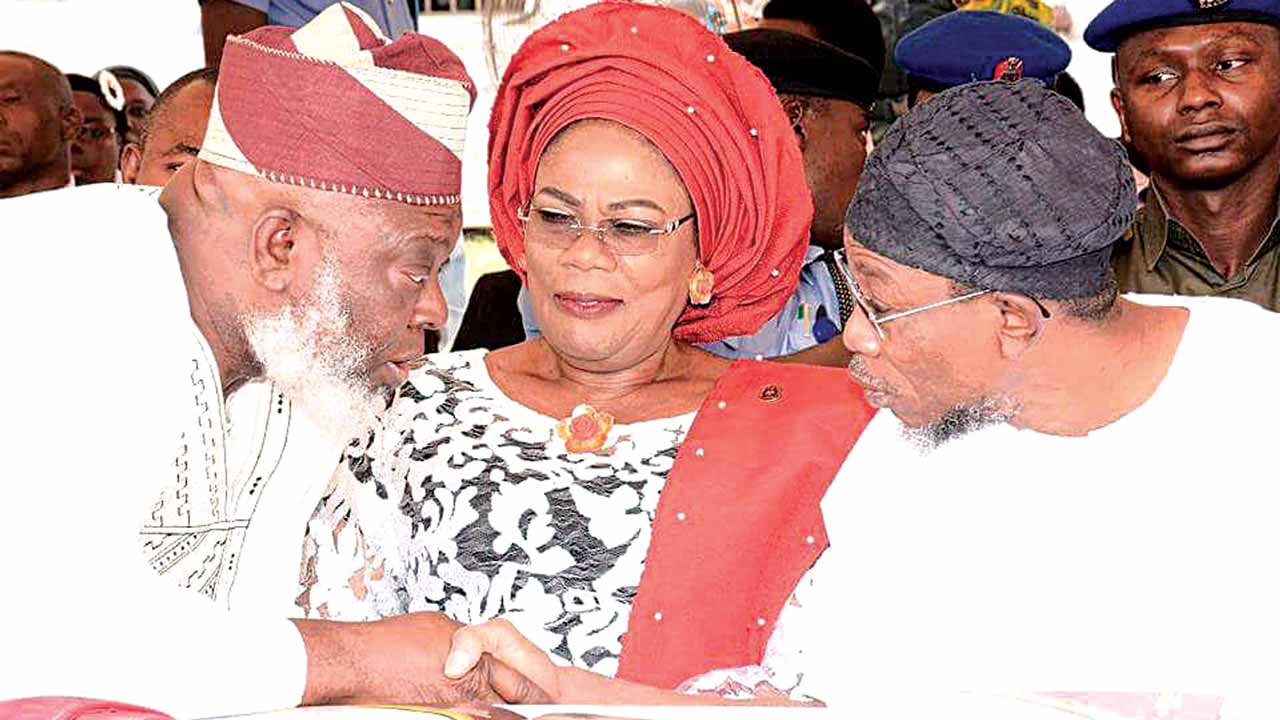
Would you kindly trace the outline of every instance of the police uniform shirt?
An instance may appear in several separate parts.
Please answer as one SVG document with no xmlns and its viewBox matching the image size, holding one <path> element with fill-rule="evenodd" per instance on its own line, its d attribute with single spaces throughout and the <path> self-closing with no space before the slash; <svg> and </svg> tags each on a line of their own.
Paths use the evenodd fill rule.
<svg viewBox="0 0 1280 720">
<path fill-rule="evenodd" d="M 1233 277 L 1225 277 L 1214 267 L 1202 245 L 1181 223 L 1169 216 L 1164 202 L 1153 184 L 1147 192 L 1145 207 L 1139 212 L 1135 225 L 1114 248 L 1112 262 L 1121 291 L 1159 294 L 1232 297 L 1248 300 L 1272 311 L 1280 312 L 1280 223 L 1274 221 L 1263 242 L 1241 271 Z M 1280 219 L 1280 205 L 1276 213 Z"/>
</svg>

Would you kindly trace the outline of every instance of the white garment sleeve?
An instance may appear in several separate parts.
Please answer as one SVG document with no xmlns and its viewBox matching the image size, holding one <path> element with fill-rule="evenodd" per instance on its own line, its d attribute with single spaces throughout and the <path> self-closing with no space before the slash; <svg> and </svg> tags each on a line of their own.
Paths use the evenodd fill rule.
<svg viewBox="0 0 1280 720">
<path fill-rule="evenodd" d="M 139 201 L 154 215 L 154 199 L 134 197 L 109 185 L 41 193 L 49 198 L 0 200 L 0 226 L 12 231 L 0 252 L 0 305 L 6 308 L 4 352 L 0 355 L 0 456 L 5 479 L 0 522 L 0 668 L 0 699 L 44 695 L 101 697 L 144 705 L 185 718 L 289 707 L 299 703 L 305 687 L 306 657 L 300 635 L 286 618 L 236 617 L 152 572 L 139 548 L 138 531 L 164 477 L 172 477 L 178 433 L 173 414 L 190 404 L 190 323 L 162 213 L 158 229 L 131 214 Z M 180 286 L 157 296 L 157 277 L 169 277 Z"/>
<path fill-rule="evenodd" d="M 61 375 L 62 383 L 30 382 L 30 362 L 21 371 L 9 360 L 4 371 L 6 484 L 5 520 L 0 523 L 0 575 L 6 579 L 0 598 L 0 629 L 9 661 L 0 675 L 0 698 L 40 695 L 66 695 L 108 698 L 152 707 L 179 716 L 202 716 L 289 707 L 299 703 L 305 686 L 306 657 L 299 633 L 287 619 L 234 616 L 191 591 L 180 589 L 148 568 L 136 536 L 157 479 L 172 471 L 175 435 L 164 421 L 166 401 L 154 372 L 139 377 L 115 362 L 86 363 L 79 375 Z"/>
</svg>

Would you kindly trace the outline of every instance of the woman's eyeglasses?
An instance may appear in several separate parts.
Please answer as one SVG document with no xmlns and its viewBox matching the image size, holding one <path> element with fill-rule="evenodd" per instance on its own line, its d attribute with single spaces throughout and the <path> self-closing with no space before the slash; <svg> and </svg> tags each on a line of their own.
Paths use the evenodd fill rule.
<svg viewBox="0 0 1280 720">
<path fill-rule="evenodd" d="M 531 206 L 527 204 L 517 210 L 517 218 L 524 223 L 526 238 L 531 242 L 562 250 L 573 244 L 582 233 L 590 232 L 616 256 L 635 256 L 649 254 L 656 250 L 661 238 L 671 234 L 695 217 L 694 212 L 661 225 L 654 225 L 641 220 L 621 218 L 606 218 L 596 226 L 584 224 L 574 214 L 556 208 Z"/>
</svg>

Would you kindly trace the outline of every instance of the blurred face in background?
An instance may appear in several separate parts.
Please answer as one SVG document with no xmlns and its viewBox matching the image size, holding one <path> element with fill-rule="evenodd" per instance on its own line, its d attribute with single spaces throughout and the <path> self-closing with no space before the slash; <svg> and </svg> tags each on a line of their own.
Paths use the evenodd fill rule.
<svg viewBox="0 0 1280 720">
<path fill-rule="evenodd" d="M 125 183 L 162 186 L 180 169 L 197 155 L 203 141 L 215 87 L 209 82 L 195 81 L 170 96 L 163 105 L 155 108 L 148 119 L 143 144 L 127 144 L 121 160 L 122 177 Z"/>
<path fill-rule="evenodd" d="M 121 78 L 120 83 L 124 91 L 125 101 L 124 112 L 127 120 L 128 128 L 126 135 L 126 142 L 136 143 L 140 141 L 143 126 L 149 112 L 156 100 L 142 83 L 130 78 Z"/>
<path fill-rule="evenodd" d="M 73 93 L 74 101 L 82 116 L 80 130 L 71 147 L 72 169 L 77 185 L 82 185 L 115 181 L 121 149 L 118 138 L 115 115 L 103 103 L 97 95 L 84 91 L 77 91 Z"/>
<path fill-rule="evenodd" d="M 796 132 L 803 154 L 806 180 L 813 198 L 815 211 L 811 234 L 811 243 L 825 249 L 838 250 L 843 244 L 843 223 L 846 208 L 853 198 L 867 157 L 869 145 L 869 123 L 864 109 L 848 101 L 808 96 L 782 95 L 781 100 Z"/>
<path fill-rule="evenodd" d="M 0 55 L 0 197 L 5 188 L 53 168 L 65 171 L 68 151 L 67 145 L 80 125 L 80 116 L 73 106 L 65 106 L 49 84 L 62 78 L 41 78 L 34 63 L 21 57 Z"/>
</svg>

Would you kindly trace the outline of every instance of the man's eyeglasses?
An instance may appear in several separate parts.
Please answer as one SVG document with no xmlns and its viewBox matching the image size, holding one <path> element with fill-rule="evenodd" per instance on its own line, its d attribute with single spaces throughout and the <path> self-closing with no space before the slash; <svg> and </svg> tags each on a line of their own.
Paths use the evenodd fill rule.
<svg viewBox="0 0 1280 720">
<path fill-rule="evenodd" d="M 531 242 L 559 249 L 569 248 L 583 232 L 592 232 L 615 256 L 635 256 L 649 254 L 656 250 L 661 238 L 671 234 L 695 217 L 695 212 L 661 225 L 654 225 L 641 220 L 621 218 L 606 218 L 595 226 L 583 224 L 580 219 L 571 213 L 551 207 L 531 207 L 527 204 L 517 210 L 517 218 L 523 222 L 527 239 Z"/>
<path fill-rule="evenodd" d="M 990 290 L 978 290 L 906 310 L 880 314 L 870 307 L 861 290 L 848 264 L 848 259 L 844 249 L 836 252 L 837 260 L 836 264 L 840 269 L 850 289 L 853 299 L 875 330 L 880 341 L 886 341 L 886 334 L 883 328 L 884 324 L 927 311 L 970 300 L 994 292 Z M 1035 297 L 1026 296 L 1035 303 L 1046 320 L 1052 316 L 1049 310 Z"/>
</svg>

